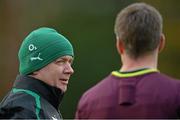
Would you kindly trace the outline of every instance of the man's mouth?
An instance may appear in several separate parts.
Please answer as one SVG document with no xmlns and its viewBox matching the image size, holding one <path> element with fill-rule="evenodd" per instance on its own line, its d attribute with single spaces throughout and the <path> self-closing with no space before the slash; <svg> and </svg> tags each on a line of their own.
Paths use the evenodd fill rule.
<svg viewBox="0 0 180 120">
<path fill-rule="evenodd" d="M 61 83 L 62 83 L 66 85 L 68 84 L 68 79 L 60 79 Z"/>
</svg>

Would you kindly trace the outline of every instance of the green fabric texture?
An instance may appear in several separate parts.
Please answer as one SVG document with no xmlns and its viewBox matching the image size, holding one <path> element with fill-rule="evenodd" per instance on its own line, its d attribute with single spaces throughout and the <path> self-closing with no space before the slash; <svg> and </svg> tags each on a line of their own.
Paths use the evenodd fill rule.
<svg viewBox="0 0 180 120">
<path fill-rule="evenodd" d="M 59 33 L 54 29 L 45 27 L 43 27 L 33 31 L 26 37 L 22 43 L 18 54 L 20 66 L 19 65 L 19 70 L 20 74 L 26 75 L 33 72 L 38 70 L 44 67 L 58 58 L 66 55 L 70 55 L 70 56 L 74 57 L 73 47 L 69 41 L 69 40 Z"/>
</svg>

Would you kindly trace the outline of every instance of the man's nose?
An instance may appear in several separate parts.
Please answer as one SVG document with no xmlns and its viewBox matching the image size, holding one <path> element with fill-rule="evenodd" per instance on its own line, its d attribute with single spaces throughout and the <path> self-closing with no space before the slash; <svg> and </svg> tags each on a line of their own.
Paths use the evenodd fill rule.
<svg viewBox="0 0 180 120">
<path fill-rule="evenodd" d="M 72 68 L 71 64 L 67 63 L 66 67 L 65 68 L 65 73 L 69 74 L 73 74 L 74 72 L 73 68 Z"/>
</svg>

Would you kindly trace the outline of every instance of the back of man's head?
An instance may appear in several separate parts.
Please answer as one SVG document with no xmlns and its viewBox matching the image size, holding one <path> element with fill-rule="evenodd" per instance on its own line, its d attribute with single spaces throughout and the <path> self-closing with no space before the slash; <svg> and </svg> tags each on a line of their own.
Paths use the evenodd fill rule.
<svg viewBox="0 0 180 120">
<path fill-rule="evenodd" d="M 130 57 L 137 58 L 147 53 L 154 51 L 158 46 L 160 42 L 160 39 L 162 31 L 162 18 L 159 12 L 153 7 L 144 3 L 135 3 L 131 5 L 130 5 L 122 10 L 117 16 L 115 23 L 115 33 L 118 39 L 122 41 L 126 52 Z"/>
</svg>

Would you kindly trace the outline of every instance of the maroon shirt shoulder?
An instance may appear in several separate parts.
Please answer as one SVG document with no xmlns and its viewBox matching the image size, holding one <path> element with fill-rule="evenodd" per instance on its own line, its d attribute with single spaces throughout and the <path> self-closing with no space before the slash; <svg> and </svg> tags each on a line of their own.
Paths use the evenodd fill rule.
<svg viewBox="0 0 180 120">
<path fill-rule="evenodd" d="M 96 85 L 83 94 L 80 100 L 77 110 L 76 114 L 76 118 L 178 118 L 178 113 L 177 109 L 179 109 L 180 105 L 180 81 L 176 80 L 165 75 L 157 72 L 152 72 L 154 73 L 150 73 L 138 76 L 132 77 L 121 78 L 121 77 L 114 76 L 111 74 L 105 78 Z"/>
</svg>

